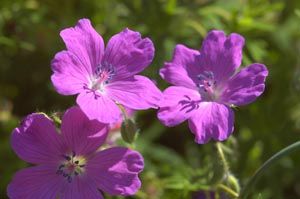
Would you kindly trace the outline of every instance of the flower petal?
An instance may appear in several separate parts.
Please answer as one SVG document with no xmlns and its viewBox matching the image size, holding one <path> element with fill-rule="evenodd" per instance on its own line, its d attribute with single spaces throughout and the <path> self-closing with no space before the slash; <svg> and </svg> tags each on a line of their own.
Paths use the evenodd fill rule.
<svg viewBox="0 0 300 199">
<path fill-rule="evenodd" d="M 79 177 L 75 177 L 72 182 L 73 183 L 69 183 L 64 187 L 63 192 L 60 197 L 60 199 L 104 199 L 102 195 L 98 190 L 95 182 L 91 179 L 86 176 L 81 176 Z"/>
<path fill-rule="evenodd" d="M 120 195 L 124 196 L 131 195 L 135 194 L 140 187 L 141 183 L 138 177 L 138 173 L 142 171 L 144 167 L 144 162 L 142 156 L 138 152 L 122 147 L 114 147 L 99 152 L 89 161 L 86 169 L 89 176 L 94 179 L 100 189 L 112 195 Z"/>
<path fill-rule="evenodd" d="M 120 119 L 121 115 L 121 112 L 115 102 L 114 102 L 105 95 L 104 94 L 100 94 L 95 91 L 85 91 L 81 93 L 80 93 L 77 98 L 77 103 L 82 110 L 87 116 L 90 120 L 96 119 L 101 122 L 104 123 L 112 123 L 116 122 Z"/>
<path fill-rule="evenodd" d="M 198 75 L 200 71 L 199 69 L 199 65 L 196 61 L 196 57 L 201 53 L 199 51 L 191 49 L 188 48 L 183 45 L 177 45 L 174 50 L 173 57 L 172 61 L 170 62 L 165 63 L 164 67 L 160 70 L 160 74 L 163 79 L 172 84 L 177 86 L 181 86 L 191 88 L 195 88 L 195 83 Z"/>
<path fill-rule="evenodd" d="M 108 133 L 109 127 L 107 124 L 100 123 L 98 120 L 89 120 L 79 107 L 72 107 L 66 111 L 62 119 L 61 131 L 64 139 L 65 144 L 71 152 L 74 151 L 78 155 L 85 155 L 93 152 L 97 150 L 105 141 Z"/>
<path fill-rule="evenodd" d="M 113 36 L 109 41 L 106 48 L 104 57 L 104 61 L 110 64 L 115 67 L 116 73 L 114 79 L 121 79 L 130 77 L 142 71 L 152 62 L 154 55 L 154 47 L 152 41 L 148 38 L 142 39 L 140 33 L 130 30 L 127 28 L 121 32 Z"/>
<path fill-rule="evenodd" d="M 7 192 L 10 199 L 56 199 L 58 196 L 61 189 L 63 185 L 63 182 L 56 173 L 56 167 L 52 165 L 41 165 L 37 166 L 23 169 L 17 172 L 10 183 L 7 188 Z"/>
<path fill-rule="evenodd" d="M 170 127 L 173 126 L 177 125 L 181 123 L 192 116 L 197 109 L 199 105 L 201 98 L 200 94 L 196 91 L 188 88 L 182 87 L 172 86 L 168 88 L 163 92 L 163 99 L 160 105 L 160 108 L 158 112 L 158 117 L 161 122 L 165 125 Z"/>
<path fill-rule="evenodd" d="M 73 95 L 79 93 L 84 87 L 88 83 L 89 71 L 87 71 L 85 67 L 75 55 L 67 51 L 62 51 L 58 53 L 57 53 L 51 63 L 52 70 L 54 73 L 51 77 L 52 82 L 57 92 L 63 95 Z"/>
<path fill-rule="evenodd" d="M 51 120 L 42 113 L 33 113 L 25 118 L 22 122 L 21 125 L 12 132 L 11 140 L 11 144 L 13 149 L 20 158 L 28 162 L 35 164 L 54 162 L 59 159 L 61 148 L 61 139 L 59 135 L 56 131 L 55 127 Z"/>
<path fill-rule="evenodd" d="M 233 75 L 236 69 L 240 66 L 242 58 L 242 50 L 244 43 L 244 39 L 241 35 L 234 33 L 230 34 L 227 38 L 223 31 L 212 30 L 214 31 L 209 32 L 207 36 L 203 42 L 202 47 L 200 51 L 201 53 L 198 60 L 201 67 L 203 71 L 210 71 L 214 73 L 214 77 L 217 81 L 221 82 L 228 79 L 232 75 Z"/>
<path fill-rule="evenodd" d="M 231 78 L 224 89 L 221 97 L 221 101 L 228 104 L 233 104 L 239 106 L 248 104 L 256 100 L 256 98 L 262 94 L 264 90 L 265 86 L 265 81 L 267 74 L 268 76 L 268 71 L 266 67 L 262 64 L 255 63 L 243 69 L 238 73 Z"/>
<path fill-rule="evenodd" d="M 204 144 L 208 142 L 212 138 L 218 141 L 224 141 L 230 136 L 233 131 L 234 127 L 234 114 L 232 110 L 228 106 L 220 104 L 213 102 L 201 102 L 199 108 L 195 114 L 189 119 L 189 127 L 191 131 L 195 134 L 195 142 L 200 144 Z"/>
<path fill-rule="evenodd" d="M 60 34 L 66 45 L 68 51 L 75 55 L 85 69 L 89 74 L 93 73 L 95 68 L 100 64 L 104 53 L 104 43 L 102 38 L 95 30 L 92 26 L 90 21 L 87 19 L 80 19 L 75 27 L 67 28 L 61 31 Z"/>
<path fill-rule="evenodd" d="M 107 93 L 110 97 L 110 98 L 119 103 L 129 108 L 137 110 L 142 110 L 150 108 L 158 108 L 159 102 L 162 97 L 162 93 L 151 80 L 143 76 L 136 75 L 130 78 L 118 81 L 113 82 L 107 85 Z"/>
</svg>

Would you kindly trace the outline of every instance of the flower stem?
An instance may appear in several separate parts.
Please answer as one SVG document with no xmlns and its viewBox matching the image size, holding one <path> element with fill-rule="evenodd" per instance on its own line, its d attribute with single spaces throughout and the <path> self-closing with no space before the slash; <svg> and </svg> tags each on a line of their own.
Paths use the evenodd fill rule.
<svg viewBox="0 0 300 199">
<path fill-rule="evenodd" d="M 288 155 L 290 153 L 298 149 L 300 149 L 300 141 L 298 141 L 286 147 L 274 155 L 265 162 L 254 174 L 242 190 L 239 198 L 246 199 L 256 182 L 268 168 L 278 160 L 283 157 Z"/>
<path fill-rule="evenodd" d="M 123 119 L 126 120 L 128 119 L 126 111 L 124 106 L 120 104 L 117 104 L 121 111 L 123 116 Z"/>
<path fill-rule="evenodd" d="M 221 189 L 225 192 L 232 196 L 234 198 L 238 198 L 239 194 L 238 196 L 238 193 L 237 193 L 228 187 L 223 184 L 219 184 L 218 183 L 217 188 Z"/>
<path fill-rule="evenodd" d="M 219 155 L 222 162 L 222 163 L 226 177 L 228 175 L 229 171 L 229 166 L 225 157 L 225 155 L 222 148 L 222 144 L 219 142 L 217 142 L 216 145 L 217 150 Z"/>
</svg>

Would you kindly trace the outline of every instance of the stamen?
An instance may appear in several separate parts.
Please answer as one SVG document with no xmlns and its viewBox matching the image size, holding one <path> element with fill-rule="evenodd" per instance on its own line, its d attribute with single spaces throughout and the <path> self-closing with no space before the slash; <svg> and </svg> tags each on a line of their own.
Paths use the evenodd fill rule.
<svg viewBox="0 0 300 199">
<path fill-rule="evenodd" d="M 68 176 L 67 180 L 70 184 L 72 180 L 71 176 Z"/>
<path fill-rule="evenodd" d="M 69 156 L 64 155 L 64 158 L 68 161 L 72 160 L 71 159 L 71 157 Z"/>
<path fill-rule="evenodd" d="M 84 168 L 86 161 L 84 157 L 80 156 L 76 156 L 76 154 L 74 151 L 69 155 L 62 155 L 65 160 L 59 165 L 57 170 L 56 173 L 58 175 L 62 175 L 69 183 L 72 182 L 73 178 L 83 173 L 84 172 Z"/>
<path fill-rule="evenodd" d="M 57 174 L 59 175 L 63 173 L 63 170 L 60 170 L 60 169 L 56 171 L 56 175 Z"/>
<path fill-rule="evenodd" d="M 93 75 L 90 80 L 90 86 L 89 84 L 88 88 L 94 91 L 103 91 L 106 84 L 107 84 L 112 80 L 115 75 L 115 71 L 113 65 L 107 62 L 104 62 L 100 64 L 95 68 Z"/>
<path fill-rule="evenodd" d="M 212 71 L 202 71 L 204 72 L 198 75 L 197 76 L 197 77 L 199 81 L 198 85 L 199 91 L 204 99 L 211 100 L 214 98 L 214 91 L 217 83 L 215 79 L 214 74 Z"/>
</svg>

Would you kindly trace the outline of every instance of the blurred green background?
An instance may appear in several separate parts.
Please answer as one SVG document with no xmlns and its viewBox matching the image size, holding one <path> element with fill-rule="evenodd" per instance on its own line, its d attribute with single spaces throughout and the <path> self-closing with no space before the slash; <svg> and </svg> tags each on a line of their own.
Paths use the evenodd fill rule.
<svg viewBox="0 0 300 199">
<path fill-rule="evenodd" d="M 232 138 L 225 142 L 226 148 L 225 153 L 232 171 L 242 186 L 260 165 L 273 154 L 282 148 L 300 139 L 300 0 L 123 0 L 0 0 L 0 166 L 0 199 L 6 199 L 6 187 L 15 171 L 27 165 L 23 161 L 18 159 L 11 149 L 9 143 L 10 132 L 18 125 L 20 119 L 31 112 L 44 111 L 51 114 L 56 111 L 62 111 L 75 103 L 75 97 L 61 96 L 54 91 L 50 81 L 50 62 L 56 52 L 65 48 L 58 32 L 67 27 L 74 26 L 78 19 L 85 17 L 90 18 L 94 26 L 106 41 L 114 34 L 126 27 L 139 31 L 153 40 L 156 50 L 155 58 L 150 67 L 145 70 L 144 74 L 157 81 L 161 90 L 167 86 L 158 76 L 158 69 L 163 66 L 163 62 L 171 59 L 173 48 L 178 42 L 199 50 L 202 40 L 210 29 L 222 29 L 228 34 L 234 31 L 241 34 L 247 39 L 244 51 L 243 66 L 256 62 L 264 63 L 270 71 L 265 92 L 255 103 L 245 107 L 240 107 L 235 110 L 236 116 L 235 130 Z M 218 177 L 219 167 L 213 141 L 206 145 L 198 145 L 193 142 L 193 137 L 186 124 L 173 128 L 166 128 L 157 120 L 155 109 L 138 113 L 137 121 L 142 133 L 135 144 L 146 160 L 146 168 L 142 175 L 143 183 L 142 189 L 132 198 L 145 199 L 172 199 L 191 198 L 194 192 L 200 189 L 205 190 L 214 189 L 213 183 Z M 251 198 L 293 199 L 300 198 L 300 151 L 284 158 L 263 175 L 252 193 Z"/>
</svg>

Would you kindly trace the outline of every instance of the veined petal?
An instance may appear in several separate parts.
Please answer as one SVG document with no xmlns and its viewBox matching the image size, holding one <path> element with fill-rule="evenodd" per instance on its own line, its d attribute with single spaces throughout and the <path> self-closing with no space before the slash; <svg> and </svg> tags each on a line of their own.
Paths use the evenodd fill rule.
<svg viewBox="0 0 300 199">
<path fill-rule="evenodd" d="M 158 117 L 159 119 L 164 125 L 169 126 L 174 126 L 179 124 L 183 122 L 187 119 L 191 117 L 199 107 L 199 104 L 201 100 L 201 97 L 199 93 L 195 90 L 183 87 L 172 86 L 168 88 L 163 92 L 163 99 L 160 104 L 160 108 L 158 112 Z"/>
<path fill-rule="evenodd" d="M 225 87 L 221 97 L 220 101 L 229 104 L 233 104 L 239 106 L 248 104 L 256 100 L 256 98 L 262 94 L 264 90 L 265 86 L 265 81 L 267 74 L 268 76 L 268 71 L 266 67 L 262 64 L 255 63 L 248 66 L 248 67 L 244 68 L 230 79 Z"/>
<path fill-rule="evenodd" d="M 97 91 L 85 91 L 81 93 L 80 93 L 78 97 L 77 98 L 77 103 L 81 109 L 87 116 L 90 120 L 96 119 L 101 122 L 104 123 L 112 123 L 116 122 L 120 119 L 121 115 L 121 112 L 119 108 L 114 101 L 113 101 L 107 96 L 103 94 L 97 93 Z"/>
<path fill-rule="evenodd" d="M 189 127 L 191 131 L 195 134 L 195 142 L 200 143 L 198 144 L 203 144 L 207 143 L 211 139 L 218 141 L 224 141 L 230 136 L 233 131 L 234 127 L 234 114 L 232 110 L 228 106 L 220 104 L 213 102 L 201 102 L 198 111 L 189 119 Z"/>
<path fill-rule="evenodd" d="M 71 152 L 74 151 L 78 155 L 85 155 L 91 153 L 95 151 L 104 143 L 108 133 L 109 127 L 107 124 L 100 123 L 98 120 L 89 120 L 88 118 L 79 107 L 72 107 L 66 111 L 62 119 L 62 123 L 61 128 L 62 135 L 65 144 Z"/>
<path fill-rule="evenodd" d="M 60 34 L 66 45 L 68 51 L 75 55 L 80 62 L 82 67 L 84 67 L 89 74 L 93 74 L 94 70 L 101 62 L 102 58 L 104 54 L 104 43 L 102 38 L 95 30 L 92 26 L 90 21 L 87 19 L 80 19 L 75 27 L 67 28 L 61 31 Z"/>
<path fill-rule="evenodd" d="M 197 82 L 197 75 L 199 74 L 200 70 L 199 65 L 196 61 L 196 57 L 201 53 L 199 51 L 191 49 L 188 48 L 183 45 L 176 45 L 175 50 L 174 48 L 173 58 L 171 62 L 167 62 L 161 70 L 160 68 L 160 74 L 163 79 L 172 84 L 177 86 L 181 86 L 190 88 L 194 88 L 196 87 L 195 82 Z"/>
<path fill-rule="evenodd" d="M 98 152 L 88 163 L 87 168 L 88 175 L 93 178 L 97 185 L 101 190 L 110 194 L 111 195 L 120 195 L 124 196 L 131 195 L 135 194 L 140 187 L 141 183 L 137 175 L 143 170 L 144 166 L 144 162 L 142 156 L 138 152 L 122 147 L 114 147 Z"/>
<path fill-rule="evenodd" d="M 63 95 L 73 95 L 79 93 L 83 90 L 84 86 L 88 84 L 88 79 L 90 75 L 89 71 L 85 67 L 75 55 L 67 51 L 62 51 L 58 53 L 57 53 L 51 63 L 52 71 L 54 72 L 51 78 L 53 84 L 58 93 L 62 94 Z"/>
<path fill-rule="evenodd" d="M 107 85 L 107 94 L 110 98 L 119 103 L 129 108 L 137 110 L 142 110 L 150 108 L 158 108 L 159 102 L 162 97 L 162 93 L 151 80 L 143 76 L 136 75 L 133 77 L 122 80 L 113 82 Z"/>
<path fill-rule="evenodd" d="M 86 176 L 81 176 L 83 177 L 76 177 L 72 182 L 65 185 L 62 193 L 60 197 L 60 199 L 104 199 L 102 195 L 98 190 L 95 182 L 90 178 Z"/>
<path fill-rule="evenodd" d="M 60 153 L 62 149 L 61 139 L 59 134 L 57 133 L 54 125 L 52 121 L 42 113 L 33 113 L 25 118 L 22 122 L 20 126 L 13 131 L 11 137 L 11 144 L 13 149 L 20 158 L 30 163 L 37 164 L 55 162 L 60 159 Z"/>
<path fill-rule="evenodd" d="M 227 38 L 223 31 L 212 30 L 214 31 L 209 32 L 207 36 L 203 42 L 200 52 L 199 60 L 198 61 L 202 71 L 209 71 L 213 72 L 215 80 L 219 82 L 226 80 L 233 75 L 236 69 L 240 66 L 242 58 L 242 49 L 244 45 L 244 39 L 241 35 L 234 33 L 230 34 Z"/>
<path fill-rule="evenodd" d="M 118 80 L 119 79 L 124 79 L 132 76 L 142 71 L 152 62 L 154 54 L 154 47 L 152 41 L 148 38 L 142 39 L 140 33 L 130 30 L 127 28 L 121 32 L 113 36 L 109 41 L 106 48 L 104 57 L 104 61 L 112 65 L 115 69 L 116 73 L 114 79 Z"/>
<path fill-rule="evenodd" d="M 56 173 L 56 167 L 52 165 L 41 165 L 37 166 L 23 169 L 17 172 L 10 183 L 7 188 L 8 197 L 11 199 L 56 199 L 59 195 L 60 192 L 63 185 L 63 182 Z"/>
</svg>

